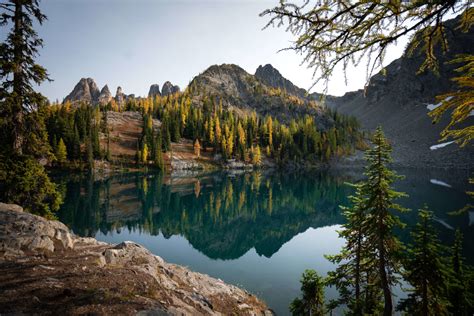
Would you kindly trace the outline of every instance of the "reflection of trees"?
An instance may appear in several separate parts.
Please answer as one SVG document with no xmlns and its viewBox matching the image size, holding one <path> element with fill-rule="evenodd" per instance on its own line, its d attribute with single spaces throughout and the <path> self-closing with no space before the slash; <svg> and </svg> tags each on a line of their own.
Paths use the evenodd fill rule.
<svg viewBox="0 0 474 316">
<path fill-rule="evenodd" d="M 254 246 L 259 254 L 269 257 L 295 235 L 311 227 L 318 227 L 340 223 L 342 219 L 337 206 L 346 202 L 347 188 L 342 182 L 323 173 L 311 178 L 300 175 L 274 174 L 265 176 L 260 171 L 233 177 L 216 174 L 180 181 L 174 185 L 163 185 L 163 178 L 159 175 L 140 176 L 136 175 L 116 177 L 100 182 L 87 181 L 67 183 L 66 201 L 59 215 L 62 221 L 71 226 L 77 234 L 92 236 L 99 230 L 105 233 L 126 227 L 131 230 L 140 230 L 155 235 L 161 231 L 166 238 L 175 235 L 183 235 L 197 249 L 212 258 L 230 259 L 239 257 Z"/>
<path fill-rule="evenodd" d="M 338 205 L 345 204 L 348 190 L 340 178 L 323 173 L 303 174 L 266 174 L 255 172 L 232 177 L 220 174 L 212 174 L 198 177 L 164 178 L 158 174 L 145 175 L 133 174 L 117 176 L 104 181 L 93 181 L 89 179 L 62 181 L 60 186 L 65 193 L 65 202 L 57 216 L 80 236 L 93 236 L 99 231 L 104 233 L 126 229 L 143 231 L 156 236 L 160 231 L 167 238 L 173 235 L 183 235 L 197 249 L 212 258 L 230 259 L 239 257 L 253 247 L 261 255 L 270 256 L 295 235 L 309 228 L 341 223 L 344 219 L 339 215 Z M 462 216 L 448 216 L 445 212 L 461 208 L 466 202 L 463 191 L 445 190 L 437 186 L 427 186 L 428 178 L 424 179 L 419 175 L 408 173 L 408 178 L 400 182 L 400 190 L 408 192 L 410 198 L 400 202 L 405 206 L 416 209 L 426 203 L 434 210 L 436 218 L 445 219 L 452 227 L 461 227 L 467 241 L 474 235 L 467 213 Z M 437 223 L 441 239 L 446 245 L 452 242 L 453 232 Z M 409 225 L 416 223 L 416 212 L 409 212 L 402 215 L 402 220 Z M 472 263 L 472 244 L 466 243 L 466 255 Z M 410 242 L 407 229 L 398 232 L 403 241 Z"/>
</svg>

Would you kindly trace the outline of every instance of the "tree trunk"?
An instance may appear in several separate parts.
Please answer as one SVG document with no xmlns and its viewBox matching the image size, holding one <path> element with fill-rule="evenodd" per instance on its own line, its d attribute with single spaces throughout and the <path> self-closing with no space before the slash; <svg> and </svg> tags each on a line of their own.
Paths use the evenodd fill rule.
<svg viewBox="0 0 474 316">
<path fill-rule="evenodd" d="M 361 307 L 362 305 L 360 301 L 360 283 L 361 275 L 360 271 L 361 247 L 362 240 L 360 228 L 359 229 L 359 233 L 357 241 L 356 263 L 355 272 L 355 290 L 356 310 L 356 314 L 361 316 L 362 312 Z"/>
<path fill-rule="evenodd" d="M 23 53 L 21 45 L 23 41 L 22 19 L 23 17 L 22 6 L 21 1 L 15 1 L 14 30 L 15 38 L 13 50 L 14 54 L 13 84 L 12 121 L 13 128 L 12 129 L 13 147 L 12 149 L 14 154 L 22 155 L 23 139 L 22 131 L 23 125 L 23 108 L 22 101 L 23 97 L 22 84 L 23 78 L 22 67 Z"/>
<path fill-rule="evenodd" d="M 386 316 L 391 316 L 392 314 L 393 307 L 391 293 L 390 288 L 388 283 L 387 274 L 385 268 L 385 256 L 383 246 L 383 242 L 382 239 L 379 245 L 380 258 L 379 265 L 379 270 L 381 281 L 381 286 L 383 290 L 384 298 L 384 311 L 383 315 Z"/>
<path fill-rule="evenodd" d="M 383 220 L 387 215 L 388 210 L 384 207 L 383 202 L 383 197 L 381 196 L 381 192 L 379 192 L 378 201 L 378 205 L 377 205 L 379 214 L 378 221 L 378 250 L 380 258 L 379 259 L 379 271 L 384 298 L 384 309 L 383 316 L 391 316 L 392 314 L 393 306 L 390 288 L 386 268 L 386 256 L 384 244 L 384 225 Z M 381 171 L 383 166 L 381 154 L 380 143 L 379 145 L 377 154 L 378 174 L 378 187 L 380 190 L 381 186 L 382 173 Z"/>
</svg>

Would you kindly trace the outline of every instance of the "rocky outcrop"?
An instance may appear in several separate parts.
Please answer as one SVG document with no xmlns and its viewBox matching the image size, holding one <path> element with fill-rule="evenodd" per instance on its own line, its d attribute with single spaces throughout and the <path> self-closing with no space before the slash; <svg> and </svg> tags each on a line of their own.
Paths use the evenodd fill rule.
<svg viewBox="0 0 474 316">
<path fill-rule="evenodd" d="M 81 101 L 88 102 L 94 104 L 98 102 L 99 96 L 101 92 L 98 88 L 96 82 L 91 78 L 82 78 L 76 85 L 71 93 L 65 98 L 63 102 L 69 101 L 70 102 L 76 102 Z"/>
<path fill-rule="evenodd" d="M 192 272 L 183 267 L 167 263 L 161 258 L 150 253 L 147 249 L 133 242 L 125 242 L 115 245 L 99 242 L 92 238 L 80 238 L 73 235 L 65 225 L 23 212 L 19 206 L 0 203 L 0 281 L 2 292 L 0 299 L 0 314 L 45 314 L 53 311 L 57 314 L 181 315 L 272 315 L 265 305 L 250 293 L 203 274 Z"/>
<path fill-rule="evenodd" d="M 295 85 L 290 81 L 282 76 L 280 72 L 270 64 L 263 66 L 260 65 L 257 69 L 254 76 L 268 86 L 281 89 L 287 93 L 297 96 L 301 98 L 308 98 L 307 90 L 300 88 Z"/>
<path fill-rule="evenodd" d="M 161 96 L 160 88 L 158 84 L 152 84 L 150 87 L 148 94 L 148 97 L 152 97 L 153 98 L 157 96 Z"/>
<path fill-rule="evenodd" d="M 161 92 L 162 96 L 167 96 L 175 93 L 180 91 L 180 90 L 179 86 L 175 85 L 173 85 L 170 81 L 166 81 L 163 85 L 162 90 Z"/>
<path fill-rule="evenodd" d="M 105 104 L 109 103 L 112 99 L 112 95 L 108 87 L 108 85 L 105 85 L 100 92 L 100 94 L 98 98 L 98 102 L 101 104 Z"/>
<path fill-rule="evenodd" d="M 123 92 L 121 87 L 119 86 L 118 86 L 116 91 L 115 100 L 119 107 L 123 106 L 126 100 L 126 96 Z"/>
</svg>

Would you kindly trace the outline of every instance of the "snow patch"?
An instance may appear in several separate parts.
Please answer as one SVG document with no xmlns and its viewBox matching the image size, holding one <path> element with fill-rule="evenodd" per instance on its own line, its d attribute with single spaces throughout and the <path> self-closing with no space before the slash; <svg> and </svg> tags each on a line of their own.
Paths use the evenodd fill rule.
<svg viewBox="0 0 474 316">
<path fill-rule="evenodd" d="M 430 183 L 437 185 L 443 186 L 446 187 L 451 188 L 452 186 L 448 184 L 447 183 L 440 180 L 434 179 L 430 179 Z"/>
<path fill-rule="evenodd" d="M 435 222 L 436 221 L 446 228 L 452 230 L 454 230 L 454 228 L 443 220 L 436 217 L 434 217 Z"/>
<path fill-rule="evenodd" d="M 442 105 L 442 102 L 435 104 L 427 104 L 427 106 L 426 106 L 429 111 L 431 111 L 437 108 Z"/>
<path fill-rule="evenodd" d="M 430 150 L 436 150 L 447 146 L 455 142 L 453 141 L 449 141 L 451 142 L 447 142 L 434 145 L 430 146 Z"/>
<path fill-rule="evenodd" d="M 431 111 L 435 109 L 442 105 L 443 102 L 440 102 L 436 104 L 427 104 L 427 108 L 430 112 Z M 448 101 L 452 99 L 452 97 L 448 97 L 443 101 Z"/>
<path fill-rule="evenodd" d="M 474 211 L 469 211 L 469 226 L 470 226 L 474 224 Z"/>
</svg>

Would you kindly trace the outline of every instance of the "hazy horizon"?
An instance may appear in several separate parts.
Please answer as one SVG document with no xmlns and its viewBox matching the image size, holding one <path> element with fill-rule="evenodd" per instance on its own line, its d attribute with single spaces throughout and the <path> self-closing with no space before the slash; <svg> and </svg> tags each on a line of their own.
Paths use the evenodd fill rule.
<svg viewBox="0 0 474 316">
<path fill-rule="evenodd" d="M 45 67 L 54 81 L 43 83 L 38 89 L 52 101 L 61 100 L 69 94 L 80 79 L 90 77 L 95 80 L 100 90 L 106 83 L 114 96 L 118 85 L 127 94 L 146 95 L 151 84 L 159 83 L 160 89 L 165 81 L 170 81 L 184 89 L 192 78 L 214 64 L 236 64 L 253 75 L 259 65 L 272 64 L 285 77 L 301 88 L 308 89 L 313 84 L 312 70 L 300 65 L 303 57 L 293 51 L 277 52 L 283 48 L 288 47 L 293 37 L 282 28 L 270 28 L 262 30 L 268 21 L 268 17 L 259 17 L 260 12 L 276 5 L 278 1 L 265 0 L 256 2 L 250 1 L 219 0 L 205 1 L 164 1 L 138 0 L 133 2 L 125 0 L 71 0 L 67 2 L 56 0 L 42 0 L 40 6 L 49 19 L 37 31 L 44 41 L 44 48 L 40 50 L 39 63 Z M 348 74 L 349 82 L 345 85 L 341 70 L 329 82 L 329 94 L 340 95 L 363 87 L 365 82 L 365 68 L 362 64 L 361 69 L 351 69 Z M 398 45 L 389 51 L 385 64 L 400 56 L 404 45 Z M 318 85 L 310 92 L 321 92 L 324 86 Z"/>
</svg>

